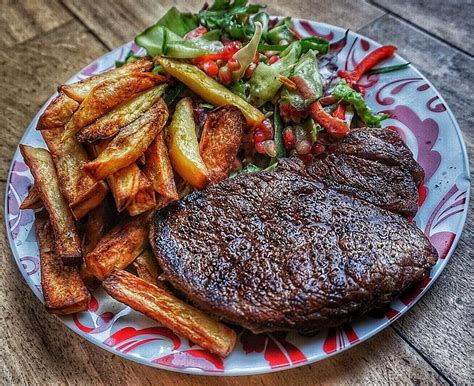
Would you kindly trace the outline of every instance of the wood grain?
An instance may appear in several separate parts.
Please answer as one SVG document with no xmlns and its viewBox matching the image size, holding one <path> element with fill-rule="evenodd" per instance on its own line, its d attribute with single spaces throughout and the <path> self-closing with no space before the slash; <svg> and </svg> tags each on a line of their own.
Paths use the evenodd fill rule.
<svg viewBox="0 0 474 386">
<path fill-rule="evenodd" d="M 425 355 L 428 360 L 439 369 L 454 383 L 473 383 L 472 362 L 469 354 L 473 340 L 472 330 L 473 324 L 473 287 L 472 280 L 474 248 L 474 218 L 471 213 L 468 218 L 461 240 L 452 259 L 432 288 L 411 311 L 395 324 L 395 328 Z M 474 97 L 472 93 L 474 60 L 470 57 L 391 16 L 384 16 L 383 18 L 361 30 L 363 34 L 388 44 L 394 44 L 400 48 L 399 53 L 408 59 L 430 79 L 446 100 L 460 124 L 471 159 L 470 165 L 471 175 L 474 171 L 474 163 L 472 157 L 474 153 L 474 120 L 472 116 L 472 106 L 474 106 Z M 474 204 L 474 200 L 471 194 L 470 209 Z"/>
<path fill-rule="evenodd" d="M 168 384 L 172 385 L 295 384 L 333 384 L 444 383 L 446 379 L 438 371 L 456 383 L 473 383 L 469 352 L 472 339 L 472 286 L 469 274 L 472 270 L 473 242 L 473 221 L 472 214 L 458 249 L 441 277 L 426 296 L 392 328 L 387 329 L 372 339 L 346 352 L 321 362 L 284 372 L 243 378 L 198 377 L 153 369 L 122 359 L 91 344 L 69 330 L 56 318 L 47 314 L 21 276 L 11 255 L 3 225 L 0 232 L 0 342 L 0 383 L 5 384 Z M 4 195 L 6 173 L 14 151 L 25 128 L 39 108 L 58 85 L 105 51 L 102 40 L 110 49 L 130 39 L 140 30 L 157 19 L 162 11 L 177 2 L 169 0 L 158 3 L 152 0 L 124 1 L 64 0 L 64 4 L 78 19 L 71 20 L 69 12 L 54 1 L 35 1 L 1 2 L 0 47 L 5 48 L 15 44 L 15 50 L 0 50 L 0 108 L 2 112 L 0 152 L 0 193 Z M 408 58 L 429 77 L 447 100 L 461 125 L 471 154 L 474 150 L 474 127 L 472 119 L 472 59 L 394 17 L 384 16 L 381 10 L 363 1 L 335 0 L 329 4 L 321 0 L 292 2 L 277 0 L 268 9 L 273 14 L 289 14 L 357 29 L 378 41 L 398 44 L 402 55 Z M 389 5 L 394 11 L 402 9 L 405 19 L 415 20 L 415 15 L 405 14 L 405 2 L 391 0 Z M 192 0 L 178 5 L 181 9 L 196 10 L 202 5 L 201 0 Z M 4 221 L 4 207 L 0 211 L 0 221 Z M 423 15 L 423 11 L 416 7 L 411 10 Z M 424 358 L 436 366 L 437 372 Z"/>
<path fill-rule="evenodd" d="M 65 23 L 71 20 L 72 16 L 64 9 L 58 1 L 54 0 L 42 0 L 38 1 L 24 0 L 3 0 L 1 3 L 2 12 L 0 14 L 0 46 L 9 47 L 40 35 Z"/>
<path fill-rule="evenodd" d="M 449 43 L 466 51 L 472 55 L 474 52 L 474 40 L 471 35 L 474 30 L 474 20 L 472 16 L 474 13 L 474 2 L 470 0 L 459 0 L 455 1 L 437 0 L 431 0 L 429 1 L 421 0 L 399 1 L 387 0 L 372 0 L 373 3 L 379 5 L 401 17 L 417 25 Z"/>
<path fill-rule="evenodd" d="M 110 49 L 133 39 L 138 32 L 157 21 L 162 14 L 176 2 L 172 0 L 165 0 L 158 2 L 151 0 L 140 0 L 136 1 L 128 0 L 120 2 L 109 0 L 104 1 L 86 0 L 63 0 L 64 4 L 102 40 Z M 285 0 L 267 1 L 269 13 L 275 15 L 287 15 L 316 20 L 355 29 L 360 28 L 383 15 L 382 11 L 362 0 L 351 1 L 347 0 L 336 0 L 329 2 L 323 0 L 311 1 L 298 1 L 298 6 L 293 7 Z M 203 0 L 189 0 L 179 4 L 179 9 L 197 12 L 203 5 Z M 255 3 L 265 3 L 260 0 Z"/>
<path fill-rule="evenodd" d="M 54 92 L 58 85 L 64 82 L 81 68 L 105 52 L 103 46 L 99 43 L 75 20 L 70 22 L 48 33 L 17 46 L 15 50 L 0 50 L 0 72 L 2 80 L 0 84 L 0 109 L 2 113 L 1 129 L 2 137 L 0 144 L 0 180 L 5 180 L 9 164 L 23 132 L 40 107 Z"/>
</svg>

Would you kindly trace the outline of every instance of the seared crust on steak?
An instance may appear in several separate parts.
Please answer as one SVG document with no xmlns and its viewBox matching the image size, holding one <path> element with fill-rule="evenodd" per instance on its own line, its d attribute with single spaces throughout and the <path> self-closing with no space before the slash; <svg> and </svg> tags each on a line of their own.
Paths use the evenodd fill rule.
<svg viewBox="0 0 474 386">
<path fill-rule="evenodd" d="M 424 172 L 422 168 L 413 157 L 413 154 L 403 141 L 398 133 L 390 129 L 368 128 L 357 128 L 351 130 L 348 135 L 339 142 L 330 150 L 337 155 L 344 154 L 354 155 L 361 158 L 380 162 L 390 166 L 399 166 L 404 168 L 411 173 L 418 187 L 423 181 L 424 177 Z"/>
<path fill-rule="evenodd" d="M 204 309 L 256 332 L 279 330 L 311 331 L 348 322 L 368 311 L 392 300 L 411 284 L 428 276 L 431 268 L 437 261 L 437 252 L 420 229 L 403 217 L 346 194 L 342 194 L 309 176 L 303 169 L 291 161 L 280 160 L 282 166 L 275 171 L 240 175 L 200 191 L 194 192 L 179 202 L 155 213 L 152 223 L 151 242 L 155 255 L 168 280 L 194 303 Z"/>
<path fill-rule="evenodd" d="M 316 160 L 307 168 L 309 175 L 323 179 L 328 186 L 340 192 L 352 195 L 380 207 L 412 218 L 417 213 L 419 194 L 414 179 L 408 170 L 399 166 L 390 166 L 376 161 L 372 161 L 346 154 L 330 154 L 325 158 Z"/>
</svg>

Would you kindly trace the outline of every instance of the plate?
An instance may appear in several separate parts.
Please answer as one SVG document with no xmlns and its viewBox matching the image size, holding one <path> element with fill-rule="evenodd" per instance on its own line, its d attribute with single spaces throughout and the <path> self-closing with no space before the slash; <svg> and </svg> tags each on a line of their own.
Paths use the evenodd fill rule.
<svg viewBox="0 0 474 386">
<path fill-rule="evenodd" d="M 122 357 L 153 367 L 194 374 L 239 375 L 264 373 L 291 368 L 315 362 L 343 351 L 370 338 L 405 313 L 420 299 L 441 273 L 453 252 L 458 241 L 466 219 L 470 185 L 467 155 L 458 124 L 446 103 L 430 82 L 412 66 L 400 71 L 363 77 L 363 83 L 366 88 L 366 99 L 374 111 L 390 112 L 391 119 L 384 121 L 384 127 L 390 126 L 399 132 L 425 171 L 426 177 L 420 191 L 420 209 L 414 220 L 419 228 L 423 230 L 437 249 L 440 256 L 429 277 L 392 302 L 385 312 L 366 316 L 350 324 L 321 331 L 311 336 L 303 336 L 296 333 L 279 333 L 255 335 L 246 330 L 239 330 L 236 349 L 224 360 L 214 355 L 111 298 L 100 289 L 94 292 L 88 312 L 60 318 L 69 328 L 94 344 Z M 16 262 L 26 281 L 38 298 L 42 300 L 40 280 L 38 249 L 33 223 L 34 217 L 32 210 L 19 211 L 19 207 L 33 180 L 17 149 L 8 176 L 5 218 L 9 241 Z M 338 68 L 350 70 L 370 51 L 381 45 L 356 33 L 350 32 L 337 60 Z M 117 60 L 123 60 L 130 49 L 137 53 L 141 50 L 133 43 L 127 43 L 96 60 L 70 79 L 68 84 L 112 68 Z M 303 36 L 317 35 L 334 42 L 343 39 L 346 30 L 330 25 L 294 18 L 296 30 Z M 37 120 L 49 101 L 38 112 L 20 142 L 45 148 L 45 143 L 35 128 Z M 401 57 L 395 56 L 387 65 L 406 62 Z"/>
</svg>

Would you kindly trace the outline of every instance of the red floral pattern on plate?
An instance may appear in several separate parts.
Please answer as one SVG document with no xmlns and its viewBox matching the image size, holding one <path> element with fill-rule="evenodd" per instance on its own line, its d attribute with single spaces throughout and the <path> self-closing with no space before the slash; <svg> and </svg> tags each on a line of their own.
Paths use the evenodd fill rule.
<svg viewBox="0 0 474 386">
<path fill-rule="evenodd" d="M 405 312 L 420 298 L 441 272 L 453 250 L 464 224 L 469 194 L 469 178 L 465 150 L 456 122 L 445 103 L 433 87 L 417 70 L 410 66 L 402 71 L 363 77 L 360 83 L 365 90 L 369 105 L 376 111 L 389 111 L 393 117 L 383 123 L 400 133 L 426 171 L 426 178 L 420 190 L 420 211 L 414 219 L 438 250 L 440 259 L 428 278 L 409 289 L 378 316 L 366 316 L 350 324 L 320 332 L 308 338 L 295 333 L 254 334 L 240 328 L 238 345 L 228 358 L 223 360 L 107 296 L 100 288 L 95 292 L 89 311 L 60 319 L 70 328 L 95 344 L 116 354 L 147 365 L 184 372 L 232 375 L 262 373 L 293 367 L 323 359 L 365 340 L 388 325 Z M 40 299 L 41 293 L 38 251 L 33 226 L 33 210 L 20 211 L 19 207 L 32 182 L 31 176 L 17 151 L 8 177 L 5 218 L 11 247 L 18 266 L 28 284 Z M 367 53 L 380 46 L 373 41 L 339 28 L 303 20 L 295 20 L 296 31 L 303 36 L 314 35 L 331 39 L 331 55 L 338 53 L 337 66 L 341 69 L 352 70 Z M 129 50 L 139 53 L 144 51 L 133 43 L 128 43 L 90 64 L 70 80 L 75 81 L 113 68 L 116 60 L 123 60 Z M 38 146 L 44 146 L 42 138 L 34 128 L 39 114 L 30 125 L 22 142 Z M 385 64 L 404 63 L 403 59 L 396 57 Z M 278 19 L 272 18 L 272 24 Z"/>
</svg>

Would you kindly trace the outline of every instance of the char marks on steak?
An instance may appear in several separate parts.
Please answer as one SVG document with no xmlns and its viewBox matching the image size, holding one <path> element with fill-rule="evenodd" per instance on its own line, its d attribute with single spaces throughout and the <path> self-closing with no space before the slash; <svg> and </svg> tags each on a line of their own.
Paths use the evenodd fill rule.
<svg viewBox="0 0 474 386">
<path fill-rule="evenodd" d="M 418 207 L 418 191 L 412 175 L 405 168 L 397 166 L 390 166 L 376 161 L 372 161 L 346 154 L 329 154 L 326 158 L 315 160 L 308 168 L 308 173 L 312 176 L 323 179 L 328 186 L 340 192 L 352 195 L 387 210 L 399 213 L 408 217 L 412 217 L 416 214 Z"/>
<path fill-rule="evenodd" d="M 151 235 L 151 243 L 155 254 L 168 280 L 195 304 L 231 322 L 235 322 L 256 332 L 279 330 L 311 331 L 348 322 L 370 310 L 390 301 L 411 284 L 428 276 L 431 268 L 437 261 L 437 253 L 421 230 L 400 215 L 385 210 L 350 195 L 340 193 L 310 176 L 294 161 L 280 160 L 280 167 L 273 171 L 240 175 L 200 191 L 194 192 L 180 201 L 154 214 Z M 381 154 L 375 147 L 372 154 Z"/>
<path fill-rule="evenodd" d="M 307 169 L 309 174 L 313 177 L 323 179 L 327 185 L 345 194 L 349 194 L 380 207 L 410 217 L 415 216 L 418 208 L 419 193 L 417 187 L 423 180 L 424 172 L 398 134 L 390 129 L 364 128 L 362 129 L 353 129 L 346 137 L 329 148 L 329 153 L 311 163 Z"/>
<path fill-rule="evenodd" d="M 336 155 L 344 154 L 353 155 L 360 158 L 376 161 L 391 166 L 399 166 L 409 171 L 412 175 L 417 186 L 421 184 L 424 178 L 424 172 L 422 168 L 413 157 L 413 154 L 400 137 L 398 133 L 390 129 L 368 128 L 357 128 L 351 130 L 347 136 L 335 144 L 331 150 Z"/>
</svg>

